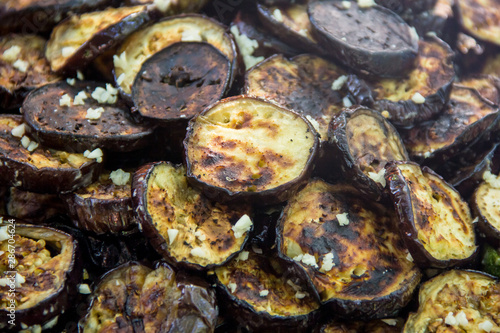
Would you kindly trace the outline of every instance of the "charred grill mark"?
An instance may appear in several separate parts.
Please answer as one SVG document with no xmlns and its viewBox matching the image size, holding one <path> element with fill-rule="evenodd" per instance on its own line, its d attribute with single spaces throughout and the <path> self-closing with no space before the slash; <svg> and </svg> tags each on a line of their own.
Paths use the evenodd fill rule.
<svg viewBox="0 0 500 333">
<path fill-rule="evenodd" d="M 220 162 L 228 158 L 226 156 L 219 152 L 214 151 L 208 148 L 201 148 L 203 152 L 201 158 L 200 157 L 201 163 L 200 163 L 204 168 L 220 164 Z"/>
</svg>

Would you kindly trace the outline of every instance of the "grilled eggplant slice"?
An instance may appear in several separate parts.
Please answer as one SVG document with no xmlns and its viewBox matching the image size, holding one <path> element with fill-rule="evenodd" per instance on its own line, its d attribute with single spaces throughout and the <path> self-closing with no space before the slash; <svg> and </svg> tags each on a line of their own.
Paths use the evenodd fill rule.
<svg viewBox="0 0 500 333">
<path fill-rule="evenodd" d="M 386 166 L 386 172 L 385 176 L 390 190 L 395 208 L 398 213 L 401 234 L 415 262 L 421 267 L 428 267 L 443 268 L 466 263 L 474 258 L 477 253 L 476 238 L 471 214 L 467 203 L 463 201 L 458 192 L 430 169 L 426 167 L 421 168 L 418 164 L 411 162 L 395 162 Z"/>
<path fill-rule="evenodd" d="M 444 110 L 434 119 L 423 122 L 412 128 L 408 129 L 402 129 L 400 132 L 413 160 L 422 160 L 430 157 L 434 154 L 441 154 L 456 140 L 461 140 L 458 136 L 467 135 L 466 131 L 473 131 L 472 126 L 481 126 L 482 121 L 490 122 L 492 118 L 487 116 L 498 111 L 497 103 L 500 99 L 500 95 L 496 86 L 498 79 L 491 77 L 478 77 L 467 79 L 454 83 L 450 97 L 450 100 Z"/>
<path fill-rule="evenodd" d="M 186 171 L 184 167 L 164 162 L 159 162 L 142 166 L 134 175 L 132 186 L 133 196 L 143 233 L 149 238 L 152 245 L 159 253 L 175 266 L 200 270 L 223 264 L 243 249 L 249 234 L 251 223 L 251 211 L 248 205 L 242 204 L 227 206 L 217 203 L 211 202 L 196 189 L 189 186 L 185 175 Z M 250 222 L 246 230 L 241 228 L 246 222 Z"/>
<path fill-rule="evenodd" d="M 193 13 L 197 12 L 203 8 L 210 0 L 188 0 L 166 1 L 142 0 L 125 0 L 124 3 L 128 6 L 142 5 L 153 4 L 156 2 L 157 7 L 164 15 L 169 16 L 178 14 L 183 13 Z"/>
<path fill-rule="evenodd" d="M 334 64 L 315 55 L 303 54 L 288 60 L 282 55 L 277 55 L 270 57 L 247 72 L 245 83 L 245 94 L 276 102 L 285 107 L 303 114 L 313 124 L 320 135 L 322 141 L 326 141 L 328 126 L 333 116 L 339 113 L 343 105 L 342 101 L 343 97 L 340 91 L 340 86 L 338 90 L 331 89 L 334 82 L 343 82 L 345 72 Z"/>
<path fill-rule="evenodd" d="M 118 233 L 131 230 L 137 227 L 137 216 L 133 208 L 131 192 L 131 183 L 132 173 L 118 169 L 113 171 L 106 171 L 101 174 L 98 181 L 91 184 L 76 191 L 61 195 L 69 215 L 78 228 L 99 234 L 110 233 Z"/>
<path fill-rule="evenodd" d="M 148 27 L 140 30 L 134 33 L 125 40 L 119 49 L 114 60 L 116 82 L 126 96 L 131 94 L 133 83 L 145 60 L 162 49 L 177 42 L 198 41 L 207 42 L 216 48 L 230 60 L 231 64 L 231 77 L 229 81 L 230 86 L 239 72 L 236 45 L 234 41 L 230 35 L 226 33 L 226 28 L 216 21 L 200 15 L 191 14 L 180 16 L 167 18 Z"/>
<path fill-rule="evenodd" d="M 51 71 L 50 66 L 44 56 L 44 50 L 46 41 L 44 38 L 34 35 L 28 35 L 10 34 L 0 38 L 0 70 L 1 74 L 0 81 L 0 107 L 4 109 L 12 109 L 20 106 L 28 93 L 32 90 L 44 84 L 59 80 L 60 78 Z"/>
<path fill-rule="evenodd" d="M 50 31 L 51 28 L 71 13 L 81 13 L 102 8 L 111 4 L 113 0 L 60 0 L 56 1 L 38 0 L 27 0 L 23 1 L 13 0 L 3 0 L 0 5 L 0 32 L 3 34 L 7 32 L 18 32 L 34 34 Z"/>
<path fill-rule="evenodd" d="M 166 123 L 179 122 L 186 124 L 187 120 L 198 114 L 208 106 L 221 99 L 230 88 L 231 64 L 227 57 L 210 44 L 201 42 L 180 42 L 171 45 L 156 53 L 143 63 L 142 67 L 135 79 L 132 89 L 132 98 L 136 109 L 144 118 Z"/>
<path fill-rule="evenodd" d="M 384 176 L 385 166 L 389 161 L 404 161 L 409 160 L 408 154 L 396 129 L 378 112 L 363 107 L 359 107 L 350 113 L 343 112 L 336 116 L 330 124 L 328 141 L 331 148 L 330 165 L 337 165 L 339 174 L 357 184 L 359 190 L 377 200 L 381 199 L 386 184 Z M 330 172 L 335 172 L 333 166 Z"/>
<path fill-rule="evenodd" d="M 294 270 L 285 260 L 273 257 L 267 257 L 250 252 L 246 252 L 244 258 L 237 258 L 226 264 L 215 269 L 215 275 L 217 279 L 219 291 L 225 300 L 226 310 L 240 325 L 251 331 L 260 331 L 265 328 L 291 328 L 295 332 L 305 331 L 315 319 L 316 312 L 320 305 L 314 293 L 310 291 L 311 286 L 307 284 L 307 279 Z"/>
<path fill-rule="evenodd" d="M 419 307 L 418 312 L 410 314 L 403 331 L 405 333 L 444 332 L 460 331 L 467 332 L 494 332 L 500 329 L 497 320 L 500 313 L 500 285 L 497 279 L 490 275 L 476 271 L 451 270 L 443 273 L 422 285 L 419 294 Z"/>
<path fill-rule="evenodd" d="M 416 0 L 418 1 L 412 0 L 378 0 L 377 3 L 378 4 L 385 7 L 390 9 L 396 13 L 402 15 L 410 13 L 408 12 L 415 13 L 419 13 L 430 9 L 436 4 L 436 0 Z"/>
<path fill-rule="evenodd" d="M 257 98 L 245 96 L 238 96 L 225 99 L 208 108 L 190 122 L 184 143 L 186 154 L 187 176 L 193 184 L 201 187 L 208 197 L 225 201 L 241 199 L 267 204 L 271 204 L 285 201 L 301 185 L 305 182 L 310 174 L 318 147 L 318 137 L 312 125 L 298 114 L 272 103 Z"/>
<path fill-rule="evenodd" d="M 388 318 L 386 319 L 378 319 L 367 322 L 361 321 L 352 321 L 344 322 L 334 321 L 317 327 L 312 333 L 401 333 L 402 329 L 404 325 L 404 320 L 400 318 Z"/>
<path fill-rule="evenodd" d="M 49 219 L 58 215 L 62 215 L 66 213 L 66 210 L 64 204 L 57 194 L 36 193 L 34 192 L 24 191 L 14 187 L 10 188 L 10 192 L 7 204 L 7 209 L 6 213 L 10 216 L 20 219 L 29 223 L 38 224 L 42 223 Z"/>
<path fill-rule="evenodd" d="M 463 29 L 467 31 L 470 34 L 482 40 L 490 42 L 497 45 L 500 45 L 500 12 L 496 8 L 499 4 L 494 0 L 458 0 L 456 4 L 457 18 Z"/>
<path fill-rule="evenodd" d="M 500 193 L 499 179 L 495 175 L 488 171 L 483 174 L 484 182 L 478 186 L 472 197 L 472 207 L 478 220 L 477 223 L 478 229 L 488 240 L 491 244 L 500 245 L 500 216 L 498 208 L 498 200 Z"/>
<path fill-rule="evenodd" d="M 308 274 L 321 298 L 322 303 L 338 315 L 346 317 L 381 318 L 393 315 L 406 305 L 420 280 L 420 272 L 413 262 L 408 259 L 408 252 L 397 230 L 397 216 L 392 209 L 370 200 L 350 185 L 331 185 L 319 179 L 315 179 L 288 201 L 278 225 L 278 249 L 281 255 L 301 266 Z"/>
<path fill-rule="evenodd" d="M 325 52 L 318 42 L 312 31 L 312 26 L 307 11 L 307 4 L 296 3 L 280 4 L 269 6 L 257 3 L 257 8 L 260 20 L 266 29 L 274 34 L 282 40 L 291 46 L 300 49 L 305 52 L 320 54 L 325 54 Z"/>
<path fill-rule="evenodd" d="M 76 288 L 81 279 L 82 271 L 81 262 L 79 258 L 77 241 L 68 234 L 52 228 L 22 224 L 10 219 L 4 218 L 4 224 L 0 224 L 2 231 L 2 241 L 0 245 L 0 274 L 2 283 L 0 283 L 0 315 L 7 319 L 0 323 L 0 330 L 14 329 L 7 321 L 9 310 L 15 308 L 15 330 L 19 331 L 27 327 L 38 325 L 39 332 L 44 324 L 52 321 L 70 308 L 72 299 L 76 294 Z"/>
<path fill-rule="evenodd" d="M 435 33 L 440 38 L 445 41 L 450 45 L 453 45 L 457 35 L 458 27 L 453 10 L 453 6 L 456 0 L 436 0 L 434 6 L 424 11 L 414 15 L 407 21 L 412 27 L 413 25 L 420 36 L 424 36 L 430 33 Z M 422 1 L 412 1 L 412 3 L 417 3 Z"/>
<path fill-rule="evenodd" d="M 359 73 L 381 77 L 402 77 L 415 67 L 415 61 L 419 47 L 417 35 L 412 31 L 405 21 L 388 9 L 376 5 L 365 8 L 360 8 L 356 2 L 350 2 L 350 6 L 345 6 L 343 2 L 335 1 L 313 1 L 308 6 L 308 11 L 314 33 L 321 45 L 328 51 L 330 56 Z"/>
<path fill-rule="evenodd" d="M 90 307 L 87 315 L 79 324 L 81 330 L 91 333 L 116 331 L 125 332 L 149 332 L 153 333 L 164 332 L 213 332 L 216 324 L 218 310 L 214 291 L 208 288 L 206 283 L 193 277 L 188 278 L 181 274 L 177 274 L 164 262 L 158 263 L 153 269 L 135 262 L 129 262 L 105 274 L 94 291 Z"/>
<path fill-rule="evenodd" d="M 394 125 L 402 127 L 411 127 L 420 122 L 430 119 L 439 114 L 448 101 L 455 75 L 453 64 L 453 52 L 447 44 L 436 37 L 429 37 L 425 40 L 419 40 L 419 54 L 416 60 L 417 66 L 402 79 L 383 79 L 370 82 L 372 89 L 372 94 L 374 101 L 373 108 L 382 113 L 383 112 Z M 356 96 L 356 91 L 367 92 L 358 86 L 364 82 L 360 80 L 353 80 L 348 89 Z"/>
<path fill-rule="evenodd" d="M 19 138 L 12 135 L 13 130 L 23 128 L 22 117 L 15 115 L 1 115 L 0 120 L 0 184 L 8 186 L 13 186 L 28 191 L 43 193 L 57 193 L 75 190 L 80 187 L 85 186 L 96 180 L 100 172 L 101 167 L 99 163 L 80 154 L 75 154 L 41 147 L 37 147 L 37 143 L 33 141 L 25 148 Z M 24 141 L 31 141 L 25 135 Z M 32 152 L 28 149 L 36 148 Z"/>
<path fill-rule="evenodd" d="M 104 89 L 99 83 L 87 81 L 76 81 L 72 86 L 65 81 L 46 85 L 35 90 L 28 96 L 23 104 L 22 109 L 25 122 L 29 125 L 29 131 L 39 142 L 50 147 L 79 152 L 99 148 L 117 151 L 132 151 L 147 146 L 152 140 L 154 127 L 146 122 L 138 123 L 133 119 L 126 107 L 118 103 L 118 91 L 108 83 Z"/>
</svg>

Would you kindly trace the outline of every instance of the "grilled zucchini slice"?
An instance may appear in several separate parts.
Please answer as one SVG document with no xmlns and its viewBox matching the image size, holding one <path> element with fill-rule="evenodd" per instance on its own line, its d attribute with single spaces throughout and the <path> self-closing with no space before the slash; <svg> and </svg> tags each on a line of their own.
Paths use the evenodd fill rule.
<svg viewBox="0 0 500 333">
<path fill-rule="evenodd" d="M 500 45 L 500 13 L 497 9 L 498 3 L 494 0 L 458 0 L 456 6 L 457 14 L 457 18 L 463 29 L 467 31 L 470 34 L 482 40 L 498 45 Z"/>
<path fill-rule="evenodd" d="M 456 190 L 448 184 L 438 175 L 430 169 L 426 167 L 421 168 L 418 164 L 411 162 L 395 162 L 386 166 L 386 178 L 392 197 L 394 206 L 398 213 L 401 234 L 415 262 L 421 267 L 430 267 L 443 268 L 470 262 L 477 253 L 476 239 L 472 218 L 469 207 Z"/>
<path fill-rule="evenodd" d="M 127 332 L 184 332 L 188 333 L 203 332 L 213 332 L 215 328 L 218 312 L 214 290 L 208 288 L 206 283 L 194 277 L 188 278 L 181 274 L 176 274 L 172 268 L 163 262 L 157 263 L 153 269 L 136 262 L 129 262 L 110 271 L 104 275 L 92 294 L 92 300 L 87 315 L 79 322 L 80 330 L 91 333 L 116 331 Z"/>
<path fill-rule="evenodd" d="M 408 154 L 402 141 L 396 129 L 378 112 L 364 107 L 359 107 L 349 113 L 343 112 L 333 118 L 329 128 L 328 141 L 330 147 L 329 152 L 331 152 L 329 165 L 337 165 L 336 169 L 330 166 L 330 172 L 334 173 L 337 171 L 340 176 L 357 184 L 359 190 L 377 200 L 381 199 L 386 184 L 384 174 L 386 164 L 391 161 L 404 161 L 409 160 Z"/>
<path fill-rule="evenodd" d="M 191 14 L 167 18 L 148 27 L 135 32 L 126 39 L 118 50 L 114 62 L 114 66 L 115 76 L 117 84 L 125 95 L 131 94 L 133 83 L 145 60 L 162 49 L 177 42 L 187 42 L 200 41 L 209 43 L 216 48 L 228 58 L 231 63 L 231 71 L 230 86 L 238 73 L 238 60 L 235 42 L 230 35 L 226 33 L 226 28 L 216 21 L 200 15 Z"/>
<path fill-rule="evenodd" d="M 73 192 L 61 195 L 68 213 L 76 227 L 99 234 L 110 233 L 118 233 L 132 230 L 137 227 L 137 216 L 133 208 L 131 189 L 132 172 L 128 172 L 121 169 L 110 171 L 105 171 L 101 173 L 98 181 Z"/>
<path fill-rule="evenodd" d="M 204 111 L 190 122 L 184 143 L 186 154 L 187 175 L 194 184 L 201 187 L 207 196 L 225 201 L 241 199 L 267 204 L 271 204 L 284 201 L 301 185 L 307 180 L 312 168 L 312 162 L 318 149 L 318 137 L 312 125 L 298 114 L 267 101 L 247 96 L 237 96 L 222 100 Z"/>
<path fill-rule="evenodd" d="M 491 244 L 500 245 L 500 216 L 498 208 L 498 200 L 500 193 L 499 178 L 487 170 L 483 175 L 485 181 L 478 186 L 472 197 L 472 207 L 477 218 L 478 219 L 477 224 L 479 231 L 482 232 Z"/>
<path fill-rule="evenodd" d="M 138 123 L 133 119 L 128 109 L 118 101 L 118 91 L 109 84 L 103 85 L 96 82 L 84 81 L 77 81 L 72 85 L 64 81 L 56 83 L 45 85 L 33 91 L 26 99 L 22 107 L 22 112 L 29 131 L 39 142 L 48 146 L 71 151 L 82 152 L 99 148 L 117 151 L 133 151 L 148 145 L 152 141 L 154 127 L 146 122 Z"/>
<path fill-rule="evenodd" d="M 4 109 L 12 109 L 20 106 L 28 93 L 32 90 L 42 85 L 61 79 L 51 71 L 50 66 L 44 56 L 44 52 L 46 40 L 40 36 L 32 35 L 9 34 L 0 38 L 0 70 L 2 74 L 0 78 L 0 107 Z"/>
<path fill-rule="evenodd" d="M 403 331 L 404 333 L 447 332 L 459 331 L 468 332 L 496 332 L 500 330 L 497 320 L 500 313 L 500 285 L 495 278 L 485 273 L 474 271 L 451 270 L 443 273 L 428 281 L 421 286 L 419 294 L 419 308 L 417 312 L 410 314 Z"/>
<path fill-rule="evenodd" d="M 187 181 L 185 168 L 181 166 L 175 166 L 166 162 L 159 162 L 142 166 L 134 175 L 132 185 L 133 197 L 139 217 L 142 231 L 149 239 L 154 248 L 173 265 L 198 270 L 204 270 L 224 263 L 241 251 L 247 240 L 252 226 L 250 206 L 243 204 L 228 206 L 210 201 L 198 190 L 190 186 Z"/>
<path fill-rule="evenodd" d="M 50 63 L 52 70 L 59 73 L 73 73 L 77 70 L 83 68 L 98 56 L 119 43 L 134 31 L 139 29 L 150 21 L 154 11 L 145 6 L 135 6 L 131 7 L 109 8 L 103 11 L 99 11 L 80 15 L 74 15 L 56 26 L 53 30 L 47 45 L 45 54 Z"/>
<path fill-rule="evenodd" d="M 41 330 L 41 326 L 49 322 L 57 322 L 59 316 L 70 308 L 82 275 L 82 263 L 79 256 L 78 243 L 73 237 L 66 233 L 52 228 L 25 224 L 4 217 L 4 223 L 0 224 L 2 239 L 0 243 L 0 313 L 6 320 L 0 322 L 0 329 L 5 332 L 14 328 L 8 322 L 10 309 L 15 308 L 15 332 L 32 326 L 32 331 Z M 13 242 L 8 241 L 13 238 Z"/>
<path fill-rule="evenodd" d="M 225 310 L 242 326 L 252 331 L 260 331 L 264 329 L 277 328 L 281 329 L 290 328 L 295 332 L 306 331 L 315 318 L 319 307 L 319 302 L 307 283 L 307 279 L 291 269 L 289 263 L 279 258 L 259 255 L 252 252 L 245 252 L 244 255 L 232 260 L 228 263 L 215 269 L 215 273 L 219 290 L 224 300 Z"/>
<path fill-rule="evenodd" d="M 24 191 L 11 186 L 6 207 L 7 209 L 6 214 L 13 217 L 20 219 L 29 223 L 40 224 L 53 217 L 60 215 L 66 214 L 66 209 L 58 194 L 37 193 L 28 191 Z"/>
<path fill-rule="evenodd" d="M 405 21 L 391 11 L 383 7 L 375 5 L 366 8 L 358 6 L 357 2 L 349 2 L 350 6 L 345 6 L 345 2 L 333 1 L 314 1 L 308 4 L 308 11 L 313 33 L 317 38 L 321 46 L 327 50 L 330 56 L 359 73 L 381 77 L 401 77 L 414 68 L 418 49 L 418 36 L 410 28 Z"/>
<path fill-rule="evenodd" d="M 87 158 L 81 154 L 75 154 L 41 147 L 34 141 L 30 141 L 29 137 L 24 135 L 23 138 L 13 136 L 12 131 L 20 137 L 24 127 L 21 116 L 13 115 L 1 115 L 0 120 L 0 184 L 8 186 L 13 186 L 24 190 L 42 193 L 57 193 L 71 191 L 89 184 L 99 176 L 101 165 L 94 160 Z"/>
<path fill-rule="evenodd" d="M 320 135 L 322 141 L 326 141 L 328 126 L 333 116 L 339 113 L 343 105 L 340 84 L 335 86 L 338 90 L 331 89 L 334 82 L 341 82 L 346 78 L 343 70 L 332 63 L 317 56 L 304 53 L 289 60 L 282 55 L 276 55 L 269 58 L 254 67 L 246 73 L 244 92 L 249 95 L 258 97 L 275 102 L 291 110 L 301 113 L 313 124 Z"/>
<path fill-rule="evenodd" d="M 145 118 L 164 123 L 180 122 L 185 124 L 187 120 L 196 115 L 210 105 L 219 100 L 228 92 L 231 74 L 231 63 L 221 52 L 208 43 L 196 42 L 179 42 L 171 45 L 156 53 L 144 62 L 134 82 L 132 89 L 132 99 L 135 105 L 135 109 Z"/>
<path fill-rule="evenodd" d="M 393 315 L 403 308 L 410 299 L 420 280 L 420 271 L 413 262 L 408 259 L 408 252 L 397 230 L 397 216 L 393 210 L 369 199 L 350 185 L 332 185 L 316 178 L 287 202 L 278 225 L 278 251 L 285 257 L 302 267 L 307 273 L 326 307 L 338 315 L 343 317 L 382 318 Z"/>
</svg>

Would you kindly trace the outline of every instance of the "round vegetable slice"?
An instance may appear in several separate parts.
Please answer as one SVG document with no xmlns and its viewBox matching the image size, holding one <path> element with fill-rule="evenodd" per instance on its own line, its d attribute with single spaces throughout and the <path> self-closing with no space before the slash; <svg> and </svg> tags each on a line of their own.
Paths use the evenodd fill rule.
<svg viewBox="0 0 500 333">
<path fill-rule="evenodd" d="M 117 90 L 107 83 L 105 87 L 98 83 L 87 81 L 76 81 L 73 85 L 63 82 L 49 84 L 35 90 L 28 96 L 23 104 L 22 110 L 25 122 L 29 125 L 29 129 L 32 135 L 41 143 L 51 147 L 80 152 L 99 148 L 117 151 L 132 151 L 146 146 L 151 142 L 154 127 L 147 123 L 137 123 L 132 117 L 129 110 L 118 102 Z"/>
<path fill-rule="evenodd" d="M 127 332 L 149 332 L 153 333 L 168 332 L 213 332 L 216 326 L 218 311 L 215 293 L 205 282 L 197 278 L 175 273 L 173 269 L 164 262 L 157 263 L 153 269 L 136 262 L 130 262 L 114 269 L 105 274 L 93 292 L 92 299 L 87 315 L 80 321 L 79 326 L 83 331 L 91 333 L 116 331 Z"/>
<path fill-rule="evenodd" d="M 478 38 L 500 46 L 500 13 L 497 9 L 499 3 L 495 0 L 460 0 L 456 2 L 457 18 L 463 28 L 472 35 Z"/>
<path fill-rule="evenodd" d="M 40 36 L 32 35 L 9 34 L 0 38 L 0 58 L 2 61 L 0 67 L 2 75 L 0 78 L 0 107 L 7 109 L 15 108 L 21 105 L 23 100 L 30 91 L 42 85 L 61 79 L 51 71 L 50 66 L 44 56 L 44 52 L 46 40 Z"/>
<path fill-rule="evenodd" d="M 484 182 L 479 185 L 472 196 L 472 207 L 478 220 L 477 223 L 479 229 L 489 241 L 492 244 L 500 244 L 500 216 L 498 208 L 498 198 L 500 198 L 500 183 L 497 176 L 493 175 L 490 171 L 487 171 L 483 174 Z"/>
<path fill-rule="evenodd" d="M 179 42 L 171 45 L 158 52 L 144 62 L 134 82 L 132 89 L 132 99 L 135 105 L 135 109 L 145 118 L 163 122 L 186 121 L 223 97 L 230 87 L 229 82 L 231 74 L 231 63 L 220 51 L 208 43 L 196 42 Z"/>
<path fill-rule="evenodd" d="M 418 164 L 411 162 L 395 162 L 386 166 L 386 178 L 392 197 L 394 205 L 399 217 L 401 234 L 416 263 L 422 267 L 430 267 L 443 268 L 470 262 L 477 254 L 476 238 L 472 218 L 469 207 L 456 190 L 430 169 L 426 167 L 421 168 Z"/>
<path fill-rule="evenodd" d="M 301 185 L 306 181 L 312 168 L 312 162 L 318 147 L 318 137 L 312 125 L 298 114 L 261 99 L 245 96 L 237 96 L 225 99 L 208 108 L 190 122 L 184 143 L 186 154 L 187 175 L 193 183 L 201 187 L 207 196 L 224 200 L 246 199 L 268 204 L 285 201 Z"/>
<path fill-rule="evenodd" d="M 383 7 L 375 5 L 367 7 L 360 7 L 356 2 L 324 1 L 314 1 L 308 4 L 308 11 L 312 26 L 313 32 L 318 39 L 321 46 L 327 50 L 329 55 L 357 72 L 382 77 L 401 77 L 414 68 L 418 49 L 418 37 L 400 17 L 391 11 Z"/>
<path fill-rule="evenodd" d="M 19 330 L 31 326 L 41 330 L 41 326 L 54 321 L 63 313 L 70 308 L 72 299 L 76 294 L 77 283 L 80 282 L 82 271 L 81 267 L 82 263 L 79 259 L 78 244 L 76 240 L 68 234 L 52 228 L 18 223 L 11 219 L 4 218 L 4 223 L 0 224 L 0 285 L 0 315 L 5 318 L 0 324 L 2 331 L 12 329 L 7 320 L 10 309 L 15 309 L 15 328 Z M 14 294 L 11 290 L 15 290 Z"/>
<path fill-rule="evenodd" d="M 283 259 L 258 255 L 252 252 L 242 252 L 239 257 L 222 266 L 215 269 L 215 274 L 220 292 L 223 298 L 226 311 L 245 328 L 255 331 L 273 328 L 293 328 L 295 332 L 305 331 L 316 318 L 319 303 L 314 293 L 310 291 L 311 287 L 303 276 Z"/>
<path fill-rule="evenodd" d="M 71 191 L 86 185 L 97 179 L 101 169 L 101 165 L 95 161 L 80 154 L 69 153 L 65 151 L 60 151 L 39 146 L 36 141 L 32 141 L 23 133 L 26 125 L 22 121 L 22 117 L 17 115 L 1 115 L 0 120 L 0 181 L 3 185 L 17 187 L 24 190 L 42 193 L 57 193 Z"/>
<path fill-rule="evenodd" d="M 73 222 L 78 228 L 99 234 L 110 233 L 118 233 L 131 230 L 137 227 L 137 217 L 133 207 L 131 192 L 131 182 L 132 174 L 121 169 L 111 171 L 106 171 L 101 174 L 98 181 L 71 193 L 62 194 L 61 197 L 64 200 L 68 215 L 72 218 Z"/>
<path fill-rule="evenodd" d="M 409 301 L 420 280 L 420 271 L 413 262 L 408 259 L 408 252 L 397 230 L 397 216 L 392 209 L 373 201 L 349 185 L 338 184 L 332 185 L 316 179 L 309 182 L 307 186 L 290 199 L 282 214 L 277 231 L 278 237 L 277 246 L 281 255 L 303 268 L 307 273 L 321 298 L 321 302 L 338 315 L 345 317 L 382 318 L 393 315 L 403 308 Z"/>
<path fill-rule="evenodd" d="M 408 333 L 438 332 L 448 330 L 462 330 L 466 332 L 494 332 L 500 329 L 496 319 L 500 313 L 499 303 L 500 285 L 497 279 L 490 275 L 476 271 L 451 270 L 435 277 L 421 286 L 419 294 L 419 307 L 417 313 L 411 313 L 405 325 L 403 332 Z"/>
<path fill-rule="evenodd" d="M 190 186 L 187 181 L 185 168 L 164 162 L 142 166 L 134 175 L 132 186 L 133 197 L 140 220 L 141 229 L 156 250 L 173 265 L 198 270 L 206 269 L 223 264 L 241 250 L 245 244 L 253 224 L 250 218 L 251 214 L 250 206 L 243 204 L 228 206 L 210 201 L 198 190 Z"/>
</svg>

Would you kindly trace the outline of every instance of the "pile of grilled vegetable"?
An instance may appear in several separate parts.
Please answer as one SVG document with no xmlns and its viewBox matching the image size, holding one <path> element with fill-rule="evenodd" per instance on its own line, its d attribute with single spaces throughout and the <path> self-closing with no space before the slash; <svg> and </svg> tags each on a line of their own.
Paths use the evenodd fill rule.
<svg viewBox="0 0 500 333">
<path fill-rule="evenodd" d="M 226 0 L 75 0 L 47 1 L 0 1 L 0 331 L 5 332 L 460 332 L 500 332 L 500 147 L 500 3 L 495 0 L 295 0 L 230 1 Z"/>
</svg>

